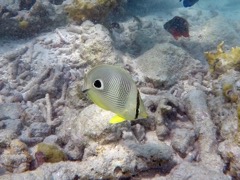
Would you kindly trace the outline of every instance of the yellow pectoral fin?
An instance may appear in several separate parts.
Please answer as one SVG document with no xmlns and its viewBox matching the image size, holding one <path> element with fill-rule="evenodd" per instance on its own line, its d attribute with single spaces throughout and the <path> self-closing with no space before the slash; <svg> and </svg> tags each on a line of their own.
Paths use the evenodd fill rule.
<svg viewBox="0 0 240 180">
<path fill-rule="evenodd" d="M 126 120 L 126 119 L 123 118 L 117 115 L 114 116 L 114 117 L 110 119 L 109 123 L 113 124 L 120 123 Z"/>
</svg>

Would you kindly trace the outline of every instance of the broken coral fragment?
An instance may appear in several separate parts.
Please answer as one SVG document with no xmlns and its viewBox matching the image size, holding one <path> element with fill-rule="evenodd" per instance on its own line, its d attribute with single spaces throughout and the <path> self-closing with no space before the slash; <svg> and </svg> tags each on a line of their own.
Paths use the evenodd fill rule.
<svg viewBox="0 0 240 180">
<path fill-rule="evenodd" d="M 230 69 L 239 70 L 240 70 L 240 47 L 233 47 L 229 52 L 225 52 L 223 48 L 224 42 L 221 42 L 217 47 L 217 52 L 206 52 L 204 53 L 207 60 L 209 64 L 210 72 L 213 73 L 217 74 L 221 74 L 225 72 Z"/>
</svg>

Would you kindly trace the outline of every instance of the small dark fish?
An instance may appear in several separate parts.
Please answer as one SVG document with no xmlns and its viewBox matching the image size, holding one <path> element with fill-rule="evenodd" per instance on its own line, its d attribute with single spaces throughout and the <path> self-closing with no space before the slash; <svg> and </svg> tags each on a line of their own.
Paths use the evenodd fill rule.
<svg viewBox="0 0 240 180">
<path fill-rule="evenodd" d="M 189 37 L 189 23 L 184 18 L 177 16 L 175 16 L 175 17 L 164 24 L 164 29 L 170 33 L 177 41 L 178 39 L 178 38 L 182 36 L 185 37 Z"/>
<path fill-rule="evenodd" d="M 120 27 L 119 23 L 115 22 L 113 22 L 110 24 L 110 28 L 113 29 L 120 29 Z"/>
<path fill-rule="evenodd" d="M 183 0 L 183 5 L 185 7 L 191 7 L 192 6 L 200 0 Z M 178 1 L 181 2 L 182 0 Z"/>
</svg>

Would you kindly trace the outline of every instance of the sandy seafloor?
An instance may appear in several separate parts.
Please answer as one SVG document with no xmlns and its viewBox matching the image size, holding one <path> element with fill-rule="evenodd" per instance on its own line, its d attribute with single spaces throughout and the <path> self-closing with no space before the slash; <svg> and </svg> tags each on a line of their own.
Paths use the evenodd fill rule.
<svg viewBox="0 0 240 180">
<path fill-rule="evenodd" d="M 79 25 L 72 21 L 68 21 L 64 26 L 60 25 L 24 38 L 2 35 L 0 39 L 0 179 L 55 179 L 149 179 L 172 180 L 211 180 L 240 179 L 240 105 L 240 74 L 239 70 L 240 54 L 236 64 L 225 65 L 221 64 L 216 76 L 211 73 L 204 52 L 216 52 L 217 45 L 224 41 L 224 50 L 229 51 L 233 47 L 240 46 L 240 0 L 201 0 L 190 8 L 186 8 L 177 0 L 130 0 L 124 2 L 122 7 L 110 15 L 103 24 L 87 20 Z M 99 108 L 86 99 L 81 92 L 84 74 L 93 67 L 100 64 L 115 64 L 128 70 L 136 82 L 149 115 L 148 119 L 112 125 L 107 122 L 114 114 Z M 181 16 L 189 22 L 189 38 L 180 37 L 177 41 L 163 28 L 163 24 L 175 16 Z M 108 24 L 116 21 L 120 25 L 120 29 L 110 29 Z M 46 143 L 49 149 L 41 150 L 42 142 Z M 63 14 L 53 14 L 52 18 Z M 0 28 L 4 28 L 4 23 L 0 23 Z M 8 4 L 3 0 L 0 4 Z M 220 61 L 228 64 L 228 60 Z M 22 14 L 29 12 L 21 10 Z"/>
</svg>

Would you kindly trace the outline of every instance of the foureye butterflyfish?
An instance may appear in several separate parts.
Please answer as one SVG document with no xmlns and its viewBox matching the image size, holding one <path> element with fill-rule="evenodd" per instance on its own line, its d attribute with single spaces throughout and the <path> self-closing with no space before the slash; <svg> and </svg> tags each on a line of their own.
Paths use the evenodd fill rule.
<svg viewBox="0 0 240 180">
<path fill-rule="evenodd" d="M 137 88 L 135 83 L 129 73 L 125 70 L 117 66 L 111 65 L 99 65 L 90 70 L 86 75 L 84 79 L 84 86 L 82 90 L 83 92 L 87 92 L 88 97 L 97 105 L 103 109 L 111 111 L 116 114 L 110 121 L 110 123 L 118 123 L 127 120 L 131 120 L 143 118 L 147 118 L 147 114 L 142 100 L 139 92 Z"/>
</svg>

